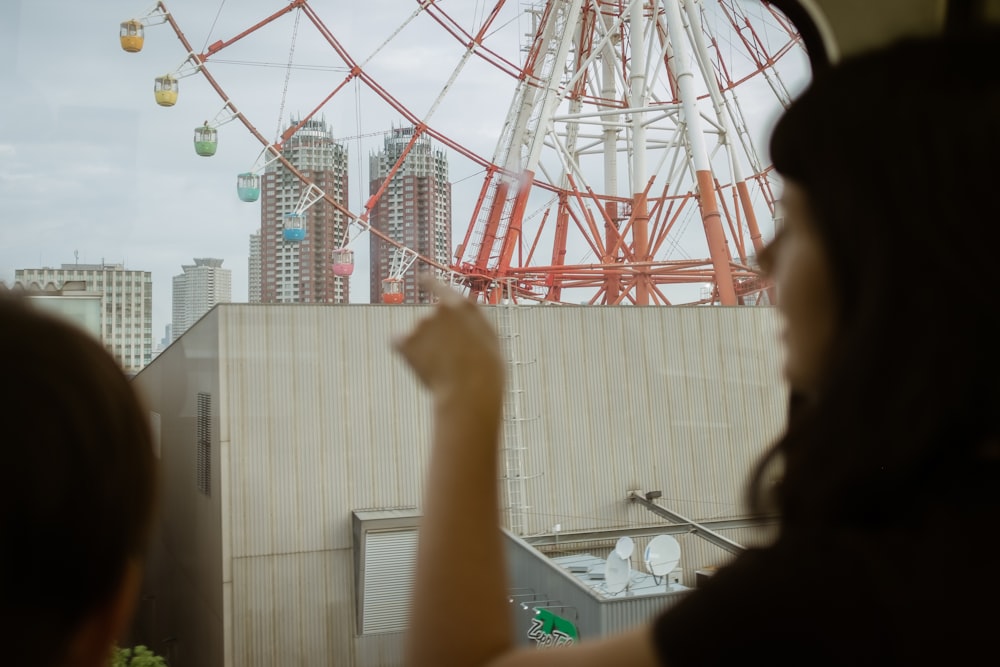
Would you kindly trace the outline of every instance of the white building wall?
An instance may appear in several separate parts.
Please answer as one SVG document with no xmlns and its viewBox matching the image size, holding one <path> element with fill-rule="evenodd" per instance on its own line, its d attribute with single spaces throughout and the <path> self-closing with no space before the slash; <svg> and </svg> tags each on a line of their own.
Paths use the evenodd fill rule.
<svg viewBox="0 0 1000 667">
<path fill-rule="evenodd" d="M 29 298 L 33 304 L 42 309 L 77 325 L 98 340 L 102 339 L 101 321 L 103 297 L 103 293 L 70 290 L 54 294 L 46 293 L 39 293 L 29 294 Z"/>
<path fill-rule="evenodd" d="M 294 664 L 305 654 L 325 656 L 322 664 L 352 665 L 392 663 L 360 661 L 359 652 L 384 655 L 370 646 L 379 639 L 356 640 L 350 513 L 352 509 L 415 506 L 419 503 L 423 461 L 429 430 L 428 407 L 421 398 L 415 381 L 388 346 L 389 330 L 405 331 L 418 317 L 415 309 L 273 306 L 256 308 L 223 307 L 222 343 L 232 363 L 224 365 L 230 420 L 231 534 L 233 633 L 233 664 L 244 666 Z"/>
<path fill-rule="evenodd" d="M 88 292 L 102 293 L 100 329 L 102 341 L 127 374 L 136 373 L 151 361 L 153 352 L 152 321 L 152 272 L 128 270 L 121 264 L 103 264 L 64 264 L 59 268 L 21 269 L 15 270 L 15 280 L 28 288 L 35 284 L 44 289 L 50 282 L 59 288 L 67 281 L 84 281 Z"/>
<path fill-rule="evenodd" d="M 351 511 L 420 506 L 431 425 L 429 400 L 390 343 L 429 311 L 427 306 L 222 306 L 215 309 L 137 378 L 140 385 L 160 387 L 151 404 L 160 414 L 164 460 L 190 457 L 190 433 L 184 423 L 198 391 L 218 391 L 221 498 L 211 500 L 210 527 L 188 521 L 199 512 L 198 498 L 166 503 L 175 570 L 205 589 L 175 601 L 212 629 L 212 643 L 226 646 L 223 663 L 183 662 L 251 667 L 290 664 L 399 665 L 399 634 L 359 637 L 355 619 Z M 523 378 L 524 438 L 529 533 L 547 532 L 558 522 L 565 532 L 657 523 L 658 519 L 625 499 L 630 489 L 663 490 L 662 503 L 696 520 L 740 516 L 743 484 L 751 463 L 779 430 L 785 411 L 785 389 L 780 379 L 775 313 L 767 309 L 523 307 L 505 314 L 502 307 L 487 309 L 490 318 L 508 317 Z M 167 495 L 198 495 L 192 484 L 173 482 L 190 474 L 191 462 L 165 466 Z M 193 631 L 176 616 L 175 627 L 159 627 L 182 644 Z M 718 555 L 695 549 L 689 566 L 702 567 Z"/>
</svg>

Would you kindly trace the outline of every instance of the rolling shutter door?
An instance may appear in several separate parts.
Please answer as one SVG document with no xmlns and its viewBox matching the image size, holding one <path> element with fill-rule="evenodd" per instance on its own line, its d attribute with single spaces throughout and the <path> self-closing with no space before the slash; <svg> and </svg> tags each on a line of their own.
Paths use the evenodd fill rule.
<svg viewBox="0 0 1000 667">
<path fill-rule="evenodd" d="M 363 634 L 398 632 L 405 630 L 411 595 L 417 548 L 417 530 L 403 530 L 399 531 L 388 531 L 368 532 L 365 541 L 364 569 Z"/>
</svg>

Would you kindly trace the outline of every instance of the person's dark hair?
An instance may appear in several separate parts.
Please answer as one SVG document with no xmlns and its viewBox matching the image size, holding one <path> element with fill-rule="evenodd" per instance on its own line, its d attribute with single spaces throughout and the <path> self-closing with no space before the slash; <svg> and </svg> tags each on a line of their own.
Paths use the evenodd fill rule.
<svg viewBox="0 0 1000 667">
<path fill-rule="evenodd" d="M 74 632 L 88 615 L 108 604 L 120 587 L 129 559 L 141 559 L 147 546 L 156 492 L 155 465 L 150 432 L 144 410 L 121 368 L 96 339 L 82 330 L 42 313 L 23 298 L 0 293 L 0 350 L 4 356 L 0 378 L 3 407 L 3 461 L 0 467 L 0 635 L 5 664 L 60 665 Z"/>
<path fill-rule="evenodd" d="M 982 450 L 996 441 L 1000 383 L 1000 321 L 996 311 L 996 259 L 1000 246 L 1000 227 L 992 200 L 1000 181 L 1000 68 L 990 67 L 1000 49 L 1000 32 L 909 40 L 847 61 L 819 75 L 779 121 L 772 135 L 771 154 L 776 170 L 805 190 L 814 222 L 830 259 L 836 292 L 838 324 L 824 379 L 815 400 L 799 402 L 786 433 L 761 465 L 751 485 L 751 500 L 762 498 L 769 462 L 781 458 L 785 474 L 774 495 L 785 529 L 821 521 L 825 525 L 882 526 L 889 522 L 915 520 L 929 506 L 952 502 L 997 502 L 987 479 L 996 479 L 996 465 Z"/>
</svg>

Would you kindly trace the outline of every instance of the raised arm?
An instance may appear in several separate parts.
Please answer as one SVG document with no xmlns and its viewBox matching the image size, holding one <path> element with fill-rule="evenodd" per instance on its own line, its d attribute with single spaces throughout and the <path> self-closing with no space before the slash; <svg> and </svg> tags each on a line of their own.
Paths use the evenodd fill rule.
<svg viewBox="0 0 1000 667">
<path fill-rule="evenodd" d="M 511 667 L 537 665 L 656 665 L 648 627 L 608 640 L 543 651 L 515 651 L 512 642 L 497 490 L 497 464 L 504 389 L 504 363 L 495 332 L 476 305 L 434 280 L 423 285 L 440 299 L 434 313 L 419 323 L 397 348 L 433 396 L 434 424 L 433 444 L 424 505 L 410 622 L 406 646 L 406 664 L 412 667 L 447 665 Z M 476 616 L 463 621 L 461 613 L 474 608 Z"/>
</svg>

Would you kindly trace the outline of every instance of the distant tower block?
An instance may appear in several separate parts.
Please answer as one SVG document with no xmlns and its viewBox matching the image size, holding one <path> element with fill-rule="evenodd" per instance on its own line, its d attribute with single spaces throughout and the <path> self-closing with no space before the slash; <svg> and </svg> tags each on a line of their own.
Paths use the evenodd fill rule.
<svg viewBox="0 0 1000 667">
<path fill-rule="evenodd" d="M 322 119 L 314 118 L 303 122 L 291 120 L 287 132 L 292 132 L 281 147 L 281 155 L 305 179 L 305 183 L 279 161 L 272 161 L 265 166 L 259 183 L 261 228 L 261 301 L 265 303 L 345 303 L 349 301 L 350 276 L 337 274 L 331 267 L 333 252 L 342 247 L 347 236 L 348 220 L 343 211 L 322 199 L 305 209 L 299 207 L 302 195 L 316 188 L 335 201 L 343 203 L 348 200 L 348 153 L 346 147 L 334 141 L 331 129 Z M 242 199 L 249 198 L 255 192 L 252 171 L 237 179 Z"/>
<path fill-rule="evenodd" d="M 449 265 L 452 242 L 451 223 L 451 185 L 448 180 L 448 162 L 445 152 L 435 146 L 428 135 L 415 136 L 415 127 L 394 128 L 385 136 L 382 149 L 369 158 L 369 194 L 384 191 L 371 211 L 370 222 L 373 227 L 400 244 L 443 265 Z M 432 302 L 431 296 L 422 292 L 417 285 L 417 270 L 412 268 L 400 275 L 393 273 L 394 246 L 373 234 L 369 240 L 371 303 L 378 303 L 380 281 L 386 278 L 402 280 L 400 295 L 405 302 Z M 393 168 L 396 172 L 387 183 Z"/>
</svg>

